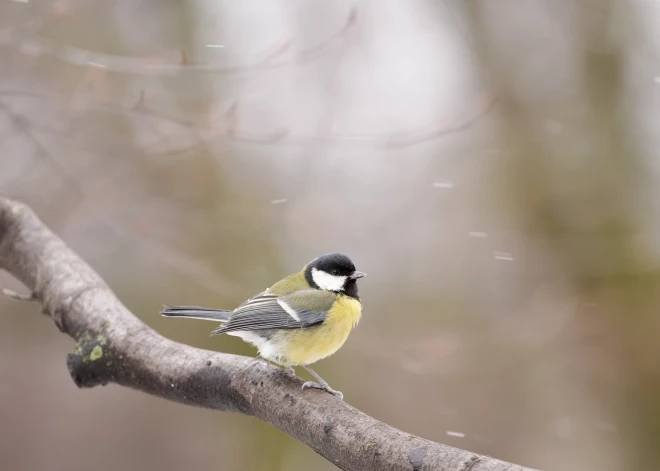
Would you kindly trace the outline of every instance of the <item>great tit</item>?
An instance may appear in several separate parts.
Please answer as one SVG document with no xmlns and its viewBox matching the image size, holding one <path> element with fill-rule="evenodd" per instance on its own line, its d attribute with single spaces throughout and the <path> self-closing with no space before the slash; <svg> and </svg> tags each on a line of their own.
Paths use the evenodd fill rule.
<svg viewBox="0 0 660 471">
<path fill-rule="evenodd" d="M 362 313 L 362 307 L 358 293 L 357 280 L 367 274 L 356 270 L 353 262 L 346 255 L 331 253 L 314 259 L 299 272 L 286 277 L 269 288 L 246 301 L 234 310 L 225 310 L 188 306 L 166 306 L 160 314 L 170 317 L 194 318 L 222 322 L 221 326 L 213 331 L 211 335 L 227 334 L 239 337 L 257 347 L 261 357 L 283 366 L 288 375 L 296 375 L 293 366 L 303 366 L 318 382 L 307 381 L 301 387 L 322 389 L 342 399 L 344 394 L 331 388 L 309 365 L 333 354 L 343 345 L 353 327 L 357 325 Z"/>
</svg>

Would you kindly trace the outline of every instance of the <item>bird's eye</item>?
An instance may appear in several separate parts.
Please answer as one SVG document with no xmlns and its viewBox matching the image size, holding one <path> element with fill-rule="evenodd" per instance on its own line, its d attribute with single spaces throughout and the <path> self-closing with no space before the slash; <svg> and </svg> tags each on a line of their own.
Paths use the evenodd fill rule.
<svg viewBox="0 0 660 471">
<path fill-rule="evenodd" d="M 335 269 L 336 270 L 332 270 L 331 274 L 334 276 L 338 276 L 339 275 L 339 271 Z"/>
</svg>

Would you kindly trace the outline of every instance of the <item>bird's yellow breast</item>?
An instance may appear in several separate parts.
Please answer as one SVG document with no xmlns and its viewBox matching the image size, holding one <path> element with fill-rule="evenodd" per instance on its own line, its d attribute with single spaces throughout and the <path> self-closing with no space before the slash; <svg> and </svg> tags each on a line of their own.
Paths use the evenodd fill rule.
<svg viewBox="0 0 660 471">
<path fill-rule="evenodd" d="M 288 366 L 311 364 L 334 353 L 343 345 L 352 329 L 359 322 L 362 313 L 361 304 L 358 300 L 340 294 L 323 323 L 312 328 L 282 331 L 277 334 L 278 338 L 271 339 L 279 345 L 282 356 L 282 363 Z"/>
</svg>

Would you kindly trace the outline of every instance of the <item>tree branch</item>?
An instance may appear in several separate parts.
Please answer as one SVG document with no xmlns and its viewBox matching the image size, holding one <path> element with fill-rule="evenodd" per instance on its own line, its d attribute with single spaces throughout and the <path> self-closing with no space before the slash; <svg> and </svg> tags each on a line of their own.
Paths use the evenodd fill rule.
<svg viewBox="0 0 660 471">
<path fill-rule="evenodd" d="M 413 436 L 382 423 L 322 391 L 301 389 L 301 380 L 286 376 L 280 369 L 256 359 L 201 350 L 163 338 L 139 320 L 121 304 L 100 276 L 50 231 L 26 205 L 0 195 L 0 265 L 27 286 L 32 293 L 31 298 L 41 303 L 44 313 L 51 317 L 60 330 L 76 340 L 77 345 L 66 361 L 71 375 L 78 387 L 91 387 L 112 382 L 177 402 L 216 410 L 237 412 L 263 420 L 299 440 L 344 470 L 367 471 L 374 470 L 525 471 L 529 469 Z"/>
</svg>

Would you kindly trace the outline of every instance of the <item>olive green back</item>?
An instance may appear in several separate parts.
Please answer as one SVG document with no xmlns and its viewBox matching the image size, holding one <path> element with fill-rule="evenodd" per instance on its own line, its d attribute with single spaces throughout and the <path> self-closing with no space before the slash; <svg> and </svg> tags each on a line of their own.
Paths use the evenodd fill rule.
<svg viewBox="0 0 660 471">
<path fill-rule="evenodd" d="M 309 289 L 311 288 L 304 275 L 305 268 L 299 272 L 290 275 L 279 281 L 269 288 L 269 293 L 276 294 L 274 295 L 282 296 L 301 290 Z"/>
</svg>

